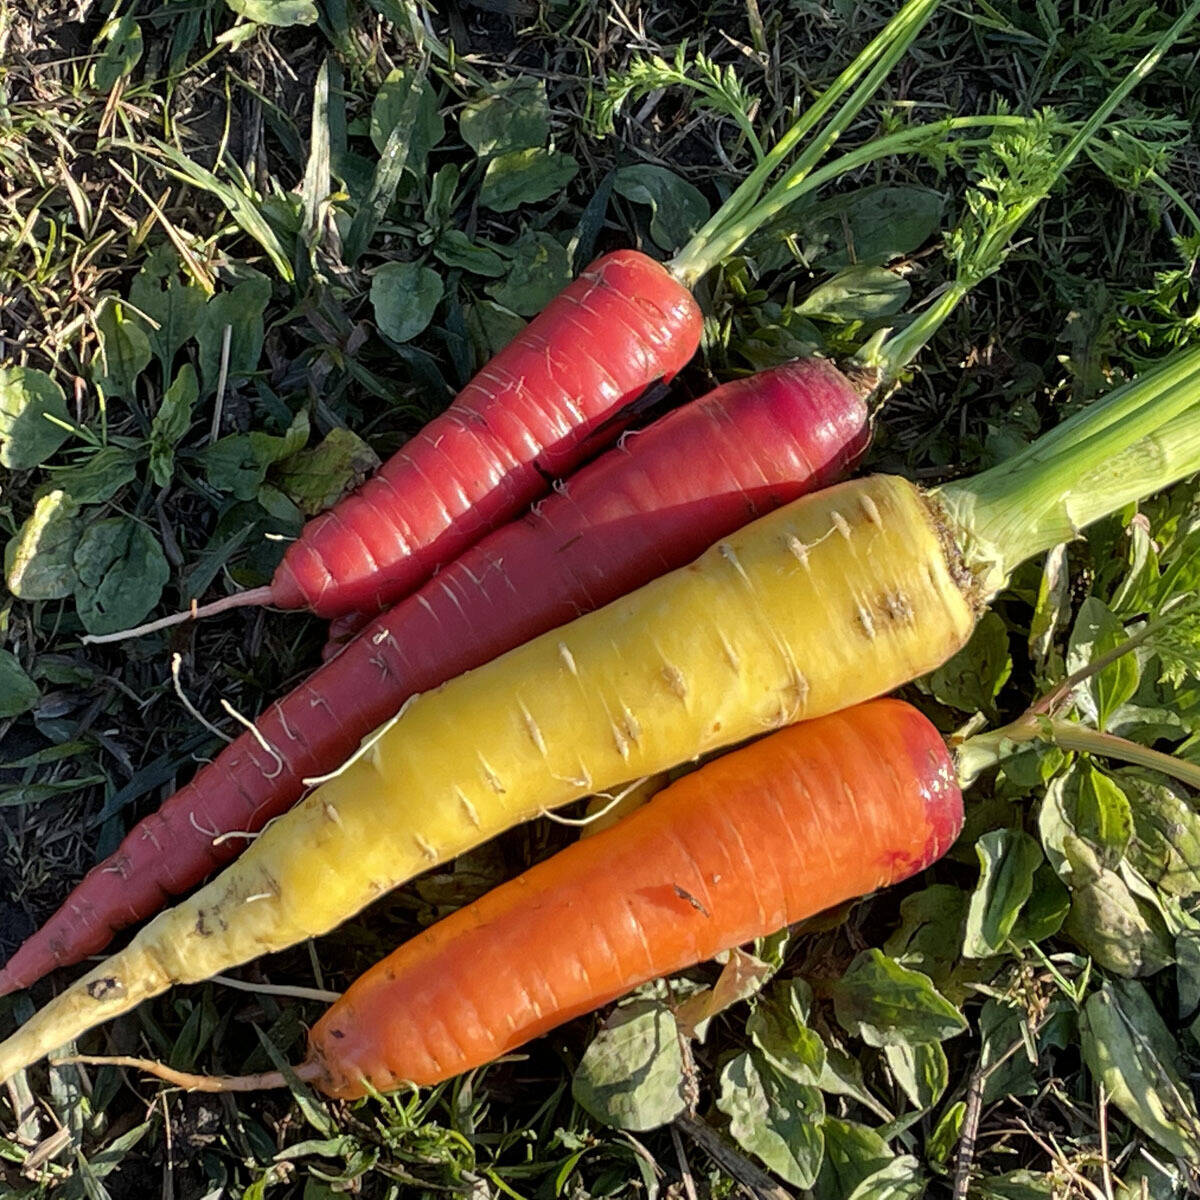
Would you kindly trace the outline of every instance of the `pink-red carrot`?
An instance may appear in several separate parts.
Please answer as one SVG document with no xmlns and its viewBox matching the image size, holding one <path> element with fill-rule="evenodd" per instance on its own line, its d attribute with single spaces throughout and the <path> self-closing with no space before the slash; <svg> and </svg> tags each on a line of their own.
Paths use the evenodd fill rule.
<svg viewBox="0 0 1200 1200">
<path fill-rule="evenodd" d="M 398 451 L 361 488 L 309 522 L 289 548 L 269 584 L 133 630 L 84 640 L 111 641 L 188 618 L 255 604 L 307 609 L 327 618 L 351 611 L 377 612 L 414 589 L 488 531 L 515 516 L 597 447 L 592 435 L 657 380 L 669 381 L 693 356 L 699 344 L 703 316 L 691 294 L 661 263 L 634 250 L 619 250 L 595 261 L 479 372 L 444 411 Z"/>
<path fill-rule="evenodd" d="M 115 931 L 158 911 L 168 896 L 186 891 L 241 849 L 246 837 L 292 805 L 305 791 L 304 779 L 333 771 L 370 731 L 395 714 L 408 699 L 689 562 L 714 542 L 757 516 L 833 481 L 859 458 L 868 440 L 868 414 L 859 393 L 831 363 L 803 360 L 727 384 L 662 419 L 582 470 L 523 519 L 493 533 L 376 621 L 286 698 L 266 709 L 255 724 L 126 837 L 116 852 L 88 874 L 46 924 L 23 945 L 0 973 L 0 994 L 28 985 L 56 966 L 68 965 L 106 946 Z"/>
<path fill-rule="evenodd" d="M 904 879 L 926 868 L 949 848 L 963 825 L 963 805 L 951 757 L 935 727 L 909 704 L 884 698 L 785 729 L 716 760 L 678 781 L 609 830 L 573 845 L 429 928 L 368 970 L 327 1011 L 310 1032 L 308 1056 L 296 1073 L 329 1095 L 349 1099 L 407 1084 L 430 1085 L 480 1066 L 656 977 L 672 973 L 845 901 Z M 132 1060 L 185 1086 L 215 1091 L 284 1085 L 282 1075 L 218 1078 L 183 1076 Z"/>
</svg>

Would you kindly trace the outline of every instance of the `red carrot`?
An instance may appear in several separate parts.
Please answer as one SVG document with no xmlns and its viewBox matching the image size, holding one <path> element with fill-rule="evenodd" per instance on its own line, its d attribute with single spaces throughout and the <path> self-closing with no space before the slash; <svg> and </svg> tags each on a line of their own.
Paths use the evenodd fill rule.
<svg viewBox="0 0 1200 1200">
<path fill-rule="evenodd" d="M 491 529 L 511 518 L 581 461 L 591 434 L 656 380 L 669 380 L 691 358 L 699 344 L 703 318 L 689 289 L 765 222 L 812 187 L 813 170 L 871 98 L 937 6 L 938 0 L 907 0 L 886 25 L 760 159 L 754 169 L 666 267 L 633 250 L 618 251 L 594 262 L 477 375 L 445 412 L 400 451 L 364 487 L 309 523 L 288 551 L 270 584 L 128 630 L 84 639 L 92 642 L 111 641 L 245 605 L 307 606 L 319 616 L 378 611 L 411 591 Z M 825 121 L 789 167 L 788 158 Z M 821 173 L 821 183 L 837 175 L 836 164 Z"/>
<path fill-rule="evenodd" d="M 622 250 L 597 260 L 547 306 L 511 343 L 490 360 L 445 411 L 402 447 L 362 488 L 310 522 L 287 551 L 269 586 L 235 594 L 199 609 L 195 615 L 209 615 L 235 607 L 265 603 L 287 609 L 306 607 L 327 618 L 349 611 L 378 611 L 413 589 L 492 528 L 512 518 L 582 460 L 594 432 L 657 380 L 669 380 L 694 356 L 703 318 L 692 296 L 660 263 L 636 251 Z M 194 615 L 185 613 L 117 634 L 84 639 L 98 643 L 150 631 Z"/>
<path fill-rule="evenodd" d="M 0 994 L 26 986 L 56 966 L 71 964 L 106 945 L 115 931 L 158 910 L 168 895 L 186 891 L 240 850 L 249 834 L 292 805 L 304 791 L 303 779 L 334 770 L 370 731 L 397 712 L 404 701 L 691 561 L 713 542 L 767 511 L 833 481 L 858 459 L 868 442 L 867 412 L 859 394 L 834 366 L 821 360 L 803 360 L 724 385 L 700 400 L 676 410 L 578 473 L 527 517 L 489 535 L 414 594 L 380 617 L 289 696 L 273 705 L 194 779 L 131 831 L 114 854 L 90 872 L 51 919 L 21 947 L 0 973 Z"/>
<path fill-rule="evenodd" d="M 790 727 L 714 761 L 677 782 L 608 831 L 573 845 L 426 930 L 364 973 L 311 1029 L 307 1058 L 295 1073 L 329 1095 L 349 1099 L 405 1084 L 432 1085 L 490 1061 L 574 1017 L 606 1004 L 647 980 L 670 974 L 845 901 L 907 878 L 931 864 L 949 848 L 963 824 L 963 805 L 950 755 L 933 724 L 908 704 L 886 698 Z M 153 1071 L 183 1086 L 214 1091 L 284 1086 L 281 1074 L 226 1078 L 183 1075 L 140 1060 L 117 1060 Z"/>
</svg>

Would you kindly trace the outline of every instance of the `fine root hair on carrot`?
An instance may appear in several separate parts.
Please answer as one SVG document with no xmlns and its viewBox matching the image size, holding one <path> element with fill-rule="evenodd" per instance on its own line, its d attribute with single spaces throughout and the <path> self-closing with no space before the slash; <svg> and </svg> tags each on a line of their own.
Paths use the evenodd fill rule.
<svg viewBox="0 0 1200 1200">
<path fill-rule="evenodd" d="M 607 803 L 599 809 L 580 818 L 571 818 L 560 815 L 548 809 L 542 809 L 539 815 L 553 822 L 567 827 L 580 828 L 586 827 L 603 818 L 651 777 L 644 776 L 631 782 L 617 793 L 604 792 L 596 793 L 597 797 L 606 799 Z"/>
<path fill-rule="evenodd" d="M 329 782 L 339 777 L 373 748 L 377 742 L 397 724 L 420 694 L 420 692 L 409 697 L 394 716 L 364 739 L 357 750 L 333 772 L 319 776 L 307 777 L 302 780 L 305 787 L 315 787 Z"/>
<path fill-rule="evenodd" d="M 228 743 L 234 739 L 211 723 L 192 703 L 184 690 L 181 679 L 182 655 L 177 652 L 172 655 L 171 664 L 171 673 L 174 690 L 181 703 L 190 716 L 211 733 Z"/>
<path fill-rule="evenodd" d="M 160 1062 L 135 1056 L 73 1055 L 49 1060 L 51 1066 L 80 1065 L 113 1066 L 137 1070 L 185 1090 L 212 1093 L 253 1091 L 285 1088 L 289 1084 L 282 1073 L 277 1071 L 241 1076 L 207 1076 L 175 1070 Z M 296 1077 L 303 1081 L 315 1077 L 319 1073 L 314 1065 L 302 1063 L 295 1070 Z"/>
<path fill-rule="evenodd" d="M 209 981 L 232 989 L 258 994 L 266 994 L 303 1000 L 311 1000 L 326 1003 L 333 1003 L 341 998 L 342 993 L 326 989 L 291 985 L 250 982 L 223 975 L 214 975 Z"/>
<path fill-rule="evenodd" d="M 275 762 L 275 770 L 270 773 L 263 772 L 266 778 L 271 779 L 277 778 L 283 771 L 285 766 L 284 759 L 277 749 L 272 745 L 254 722 L 236 709 L 227 699 L 221 698 L 220 703 L 225 712 L 249 731 L 261 747 Z"/>
<path fill-rule="evenodd" d="M 101 644 L 121 641 L 158 631 L 192 620 L 198 620 L 240 607 L 261 606 L 269 605 L 272 600 L 271 588 L 265 586 L 227 596 L 199 607 L 193 599 L 188 609 L 135 627 L 109 634 L 85 634 L 80 640 L 85 644 Z"/>
</svg>

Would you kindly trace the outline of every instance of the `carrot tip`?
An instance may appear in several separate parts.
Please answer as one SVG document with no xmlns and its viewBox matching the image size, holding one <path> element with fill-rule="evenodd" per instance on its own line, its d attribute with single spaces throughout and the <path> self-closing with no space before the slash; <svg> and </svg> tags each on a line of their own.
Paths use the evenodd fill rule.
<svg viewBox="0 0 1200 1200">
<path fill-rule="evenodd" d="M 193 599 L 189 609 L 134 627 L 112 633 L 84 635 L 81 640 L 85 644 L 100 644 L 120 641 L 158 631 L 191 620 L 196 620 L 236 608 L 269 604 L 274 596 L 270 585 L 227 596 L 198 608 Z"/>
</svg>

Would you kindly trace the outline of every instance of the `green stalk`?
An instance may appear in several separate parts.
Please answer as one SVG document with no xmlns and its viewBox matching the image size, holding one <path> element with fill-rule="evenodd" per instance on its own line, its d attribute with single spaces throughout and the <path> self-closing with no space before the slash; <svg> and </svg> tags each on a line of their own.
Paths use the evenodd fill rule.
<svg viewBox="0 0 1200 1200">
<path fill-rule="evenodd" d="M 1018 564 L 1076 535 L 1087 525 L 1200 469 L 1200 347 L 1176 354 L 1155 370 L 1118 389 L 1050 432 L 1017 456 L 969 480 L 948 483 L 934 493 L 950 519 L 968 564 L 985 596 L 995 594 Z"/>
<path fill-rule="evenodd" d="M 1030 214 L 1045 197 L 1116 108 L 1153 70 L 1163 55 L 1200 13 L 1200 0 L 1194 0 L 1189 7 L 1159 39 L 1079 129 L 1051 164 L 1042 185 L 1011 207 L 959 264 L 956 278 L 916 320 L 884 341 L 867 343 L 855 360 L 860 364 L 878 369 L 882 385 L 896 380 L 903 369 L 928 342 L 974 285 L 992 273 L 1001 264 L 1010 241 Z"/>
<path fill-rule="evenodd" d="M 1193 788 L 1200 788 L 1200 766 L 1178 757 L 1155 750 L 1114 734 L 1102 732 L 1069 720 L 1032 716 L 1025 716 L 1002 728 L 968 738 L 958 749 L 960 783 L 965 786 L 974 781 L 981 771 L 1001 761 L 1008 747 L 1038 741 L 1049 742 L 1065 750 L 1125 761 L 1175 778 Z"/>
<path fill-rule="evenodd" d="M 910 0 L 840 75 L 811 107 L 787 130 L 712 218 L 695 235 L 670 264 L 674 275 L 689 288 L 747 238 L 774 210 L 763 209 L 782 188 L 803 178 L 854 119 L 910 45 L 941 0 Z M 858 85 L 839 112 L 782 179 L 760 200 L 763 187 L 792 151 L 857 81 Z"/>
</svg>

